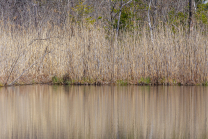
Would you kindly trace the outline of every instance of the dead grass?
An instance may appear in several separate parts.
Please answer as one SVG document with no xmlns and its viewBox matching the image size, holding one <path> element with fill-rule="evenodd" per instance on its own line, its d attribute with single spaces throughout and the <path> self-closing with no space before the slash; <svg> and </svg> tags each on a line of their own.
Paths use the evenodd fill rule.
<svg viewBox="0 0 208 139">
<path fill-rule="evenodd" d="M 49 25 L 40 29 L 36 29 L 32 27 L 28 29 L 15 29 L 13 25 L 0 26 L 0 83 L 10 85 L 15 84 L 48 83 L 52 82 L 52 78 L 56 77 L 64 79 L 69 84 L 102 84 L 115 83 L 125 81 L 126 84 L 140 84 L 142 79 L 144 84 L 175 84 L 190 85 L 203 84 L 207 82 L 207 52 L 208 42 L 206 35 L 202 35 L 202 31 L 194 29 L 192 33 L 189 37 L 182 28 L 175 33 L 172 32 L 170 27 L 161 26 L 154 30 L 154 45 L 152 42 L 148 31 L 145 26 L 142 30 L 135 30 L 131 32 L 120 33 L 120 37 L 117 41 L 110 35 L 100 26 L 89 25 L 87 26 L 73 25 L 69 23 L 62 27 Z M 148 79 L 148 83 L 145 83 L 145 79 Z"/>
</svg>

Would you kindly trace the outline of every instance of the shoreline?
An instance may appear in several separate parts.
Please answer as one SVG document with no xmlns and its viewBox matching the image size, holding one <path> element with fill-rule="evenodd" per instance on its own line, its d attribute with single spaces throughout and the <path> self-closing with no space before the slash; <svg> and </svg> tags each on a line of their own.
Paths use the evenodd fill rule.
<svg viewBox="0 0 208 139">
<path fill-rule="evenodd" d="M 130 81 L 128 82 L 124 81 L 126 82 L 121 82 L 121 80 L 118 81 L 114 82 L 94 82 L 92 83 L 80 81 L 81 82 L 65 83 L 62 82 L 54 83 L 51 81 L 52 82 L 38 83 L 16 83 L 12 85 L 2 85 L 1 83 L 0 87 L 6 87 L 19 86 L 36 85 L 50 85 L 67 86 L 106 86 L 104 85 L 111 86 L 208 86 L 208 84 L 206 83 L 195 83 L 191 82 L 181 83 L 134 83 Z"/>
</svg>

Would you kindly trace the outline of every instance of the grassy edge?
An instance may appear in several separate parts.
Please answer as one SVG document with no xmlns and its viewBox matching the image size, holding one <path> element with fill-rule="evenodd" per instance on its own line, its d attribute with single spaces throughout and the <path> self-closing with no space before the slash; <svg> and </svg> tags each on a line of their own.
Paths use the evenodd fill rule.
<svg viewBox="0 0 208 139">
<path fill-rule="evenodd" d="M 66 76 L 62 77 L 53 76 L 50 82 L 35 82 L 34 80 L 30 83 L 26 83 L 20 82 L 22 83 L 16 83 L 13 85 L 12 86 L 30 85 L 39 84 L 59 85 L 111 85 L 126 86 L 130 85 L 147 86 L 161 86 L 159 85 L 168 86 L 208 86 L 208 81 L 205 81 L 201 83 L 187 82 L 181 83 L 183 82 L 178 82 L 175 80 L 169 80 L 169 82 L 165 82 L 164 83 L 165 79 L 160 79 L 159 81 L 155 82 L 152 81 L 150 77 L 145 77 L 147 78 L 141 77 L 138 81 L 126 80 L 116 80 L 115 82 L 109 81 L 104 81 L 95 79 L 87 78 L 83 78 L 80 80 L 72 79 Z M 5 85 L 1 83 L 0 82 L 0 87 L 4 87 Z"/>
</svg>

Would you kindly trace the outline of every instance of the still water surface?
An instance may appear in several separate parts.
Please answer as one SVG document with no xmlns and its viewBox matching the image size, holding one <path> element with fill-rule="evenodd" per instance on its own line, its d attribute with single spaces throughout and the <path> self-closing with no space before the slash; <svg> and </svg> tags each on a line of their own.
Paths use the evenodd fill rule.
<svg viewBox="0 0 208 139">
<path fill-rule="evenodd" d="M 201 87 L 197 86 L 193 87 L 181 87 L 177 86 L 167 87 L 121 86 L 60 86 L 37 85 L 33 86 L 18 86 L 14 87 L 0 88 L 0 138 L 3 139 L 74 139 L 94 139 L 119 139 L 123 138 L 136 139 L 150 138 L 155 139 L 192 139 L 190 138 L 203 139 L 208 138 L 208 87 Z"/>
</svg>

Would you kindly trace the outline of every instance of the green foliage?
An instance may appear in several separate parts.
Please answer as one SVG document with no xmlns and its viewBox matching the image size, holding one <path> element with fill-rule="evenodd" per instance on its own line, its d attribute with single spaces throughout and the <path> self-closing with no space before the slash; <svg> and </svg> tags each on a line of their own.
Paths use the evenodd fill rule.
<svg viewBox="0 0 208 139">
<path fill-rule="evenodd" d="M 75 12 L 76 12 L 77 17 L 76 18 L 74 17 L 71 18 L 75 19 L 73 18 L 77 19 L 77 22 L 79 22 L 83 19 L 85 19 L 87 21 L 93 22 L 92 21 L 91 17 L 89 17 L 89 14 L 93 12 L 94 10 L 95 9 L 91 6 L 84 4 L 82 0 L 81 2 L 78 2 L 80 3 L 73 8 L 71 9 Z"/>
<path fill-rule="evenodd" d="M 202 83 L 203 86 L 208 86 L 208 81 L 204 81 L 206 82 Z"/>
<path fill-rule="evenodd" d="M 174 78 L 173 80 L 173 84 L 177 84 L 177 82 Z"/>
<path fill-rule="evenodd" d="M 127 28 L 127 29 L 133 26 L 133 22 L 132 21 L 133 15 L 130 10 L 130 7 L 126 8 L 122 11 L 121 16 L 120 23 L 121 21 L 120 26 L 122 29 Z"/>
<path fill-rule="evenodd" d="M 119 28 L 123 30 L 125 29 L 126 30 L 130 30 L 134 29 L 134 22 L 140 21 L 140 23 L 145 21 L 146 17 L 146 11 L 148 10 L 148 6 L 144 1 L 140 0 L 135 0 L 135 1 L 130 3 L 124 7 L 122 9 L 121 13 L 120 24 Z M 118 19 L 117 17 L 114 21 L 113 27 L 116 28 L 117 28 Z M 114 11 L 114 13 L 118 13 L 120 9 L 119 10 L 119 6 L 117 10 L 116 8 Z"/>
<path fill-rule="evenodd" d="M 58 84 L 71 85 L 73 82 L 67 74 L 65 75 L 61 78 L 60 78 L 56 76 L 52 77 L 52 84 Z"/>
<path fill-rule="evenodd" d="M 168 14 L 168 16 L 169 24 L 173 24 L 177 26 L 180 25 L 185 25 L 187 21 L 188 17 L 188 13 L 186 12 L 187 13 L 180 12 L 176 12 L 176 10 L 175 9 L 171 10 Z"/>
<path fill-rule="evenodd" d="M 3 87 L 4 86 L 0 81 L 0 87 Z"/>
<path fill-rule="evenodd" d="M 133 14 L 131 12 L 130 7 L 125 7 L 127 8 L 123 8 L 121 12 L 120 22 L 119 29 L 130 29 L 128 28 L 132 27 L 133 23 L 132 18 L 133 18 Z M 118 20 L 119 19 L 115 19 L 115 21 L 113 25 L 114 28 L 117 28 Z M 116 13 L 119 12 L 119 9 L 117 9 L 113 11 Z"/>
<path fill-rule="evenodd" d="M 63 79 L 61 78 L 57 78 L 59 77 L 55 76 L 53 77 L 52 78 L 52 83 L 55 84 L 63 84 Z"/>
<path fill-rule="evenodd" d="M 69 85 L 73 84 L 73 80 L 70 78 L 69 74 L 66 74 L 64 75 L 62 81 L 63 79 L 63 84 L 68 85 Z"/>
<path fill-rule="evenodd" d="M 87 17 L 89 18 L 85 18 L 86 23 L 89 24 L 93 24 L 97 21 L 91 17 Z"/>
<path fill-rule="evenodd" d="M 83 77 L 80 82 L 82 84 L 95 84 L 96 80 L 92 79 L 94 78 L 87 77 Z"/>
<path fill-rule="evenodd" d="M 75 6 L 76 7 L 72 9 L 75 11 L 80 15 L 84 16 L 89 14 L 93 12 L 93 7 L 83 4 L 83 2 L 80 2 L 79 4 Z"/>
<path fill-rule="evenodd" d="M 129 85 L 127 84 L 129 83 L 125 80 L 117 80 L 117 84 L 123 86 Z"/>
<path fill-rule="evenodd" d="M 189 17 L 188 12 L 182 13 L 184 12 L 178 12 L 174 9 L 172 10 L 168 13 L 168 24 L 171 26 L 173 33 L 176 33 L 178 27 L 181 26 L 184 28 L 188 26 L 186 26 L 187 24 L 187 22 Z"/>
<path fill-rule="evenodd" d="M 201 4 L 197 5 L 197 11 L 195 15 L 195 16 L 198 22 L 200 22 L 204 24 L 208 24 L 208 3 L 206 4 Z"/>
<path fill-rule="evenodd" d="M 67 85 L 71 85 L 72 83 L 70 81 L 66 81 L 65 84 Z"/>
<path fill-rule="evenodd" d="M 52 77 L 52 81 L 53 83 L 57 83 L 58 82 L 58 78 L 59 77 L 56 76 Z"/>
<path fill-rule="evenodd" d="M 144 10 L 148 8 L 148 5 L 146 4 L 141 0 L 135 0 L 136 5 L 133 6 L 135 6 L 137 10 Z"/>
<path fill-rule="evenodd" d="M 160 84 L 164 84 L 165 82 L 165 78 L 160 78 L 159 81 Z"/>
<path fill-rule="evenodd" d="M 34 80 L 32 80 L 32 84 L 36 84 L 36 81 Z"/>
<path fill-rule="evenodd" d="M 180 82 L 176 83 L 179 85 L 177 86 L 182 86 L 182 83 Z"/>
<path fill-rule="evenodd" d="M 151 82 L 151 81 L 150 77 L 144 78 L 142 76 L 138 82 L 140 84 L 150 84 Z"/>
<path fill-rule="evenodd" d="M 96 19 L 102 19 L 102 16 L 100 16 Z"/>
<path fill-rule="evenodd" d="M 139 0 L 135 0 L 134 2 L 130 2 L 129 4 L 122 7 L 121 12 L 119 29 L 124 30 L 130 30 L 134 29 L 134 23 L 139 20 L 142 21 L 144 21 L 146 17 L 146 11 L 147 5 L 143 2 L 145 1 Z M 109 27 L 113 27 L 115 30 L 117 27 L 120 9 L 120 5 L 121 7 L 119 0 L 113 0 L 118 2 L 118 6 L 115 7 L 112 12 L 113 12 L 112 17 L 113 20 L 110 22 L 109 23 Z M 125 3 L 128 1 L 126 0 L 122 2 Z"/>
</svg>

